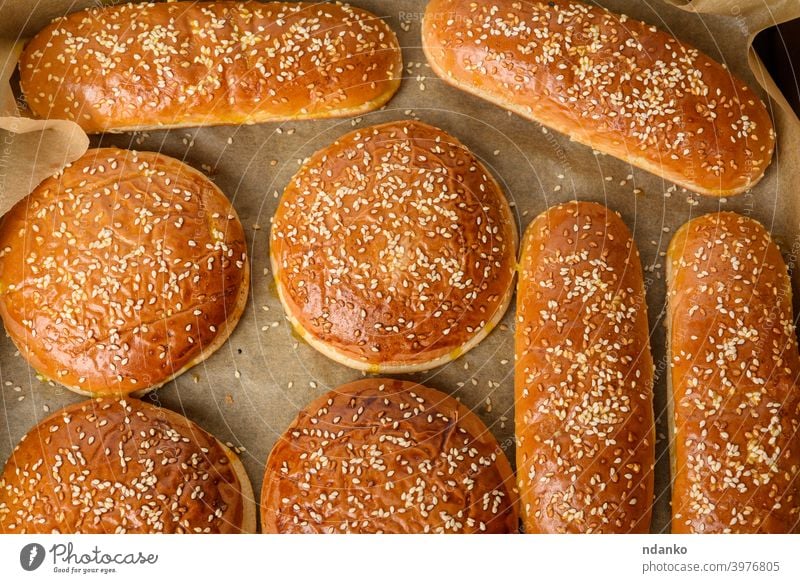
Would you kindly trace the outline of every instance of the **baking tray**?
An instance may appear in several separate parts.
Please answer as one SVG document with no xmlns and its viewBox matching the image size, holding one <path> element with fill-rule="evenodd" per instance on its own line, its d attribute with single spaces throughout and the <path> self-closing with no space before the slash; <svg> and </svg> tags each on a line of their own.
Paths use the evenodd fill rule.
<svg viewBox="0 0 800 583">
<path fill-rule="evenodd" d="M 800 181 L 800 124 L 748 48 L 754 34 L 768 25 L 800 15 L 797 0 L 762 1 L 694 0 L 695 13 L 661 2 L 603 0 L 596 3 L 665 28 L 723 62 L 766 99 L 768 93 L 776 98 L 768 103 L 775 117 L 778 145 L 775 161 L 753 191 L 730 199 L 702 198 L 616 159 L 595 152 L 541 126 L 447 86 L 430 72 L 420 46 L 420 24 L 426 2 L 422 0 L 357 0 L 351 3 L 383 16 L 397 33 L 403 47 L 404 79 L 400 91 L 384 109 L 355 118 L 91 136 L 91 147 L 112 146 L 164 152 L 202 170 L 231 198 L 246 231 L 252 265 L 251 293 L 246 311 L 229 341 L 209 359 L 146 398 L 180 412 L 239 450 L 258 497 L 269 450 L 300 409 L 322 393 L 365 375 L 330 361 L 302 341 L 286 322 L 269 269 L 269 224 L 283 189 L 304 159 L 350 130 L 391 120 L 414 118 L 440 127 L 465 143 L 498 179 L 512 205 L 521 231 L 534 217 L 551 205 L 574 199 L 598 201 L 620 212 L 636 238 L 645 271 L 652 348 L 656 365 L 654 406 L 657 420 L 657 453 L 653 532 L 668 532 L 670 487 L 667 449 L 664 329 L 664 254 L 674 231 L 693 216 L 726 208 L 757 218 L 772 230 L 793 268 L 800 250 L 800 213 L 794 192 Z M 513 464 L 514 456 L 513 417 L 513 303 L 501 324 L 478 347 L 448 365 L 423 373 L 399 376 L 455 395 L 489 426 Z M 19 439 L 41 419 L 61 407 L 83 398 L 56 384 L 40 382 L 8 338 L 0 334 L 0 459 L 5 460 Z M 29 190 L 24 180 L 6 180 L 7 175 L 24 175 L 35 185 L 30 163 L 65 157 L 63 143 L 52 143 L 53 134 L 23 138 L 8 129 L 0 132 L 0 198 L 9 199 Z M 14 64 L 14 42 L 36 33 L 50 18 L 97 2 L 61 0 L 43 0 L 34 4 L 0 0 L 1 63 Z M 36 145 L 31 158 L 20 154 Z"/>
</svg>

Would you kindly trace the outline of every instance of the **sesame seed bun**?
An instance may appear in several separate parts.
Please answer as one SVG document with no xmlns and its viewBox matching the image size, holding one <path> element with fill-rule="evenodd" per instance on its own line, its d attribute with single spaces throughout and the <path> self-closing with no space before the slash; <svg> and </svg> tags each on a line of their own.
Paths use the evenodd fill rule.
<svg viewBox="0 0 800 583">
<path fill-rule="evenodd" d="M 507 201 L 495 179 L 463 144 L 442 130 L 414 121 L 399 121 L 353 131 L 312 156 L 288 184 L 275 215 L 271 235 L 271 261 L 280 301 L 297 332 L 316 349 L 341 364 L 373 373 L 401 373 L 425 370 L 450 362 L 479 343 L 501 319 L 511 299 L 516 262 L 517 230 Z"/>
<path fill-rule="evenodd" d="M 446 394 L 411 382 L 371 378 L 347 384 L 327 393 L 304 408 L 272 450 L 267 463 L 261 495 L 262 531 L 268 533 L 508 533 L 518 532 L 517 500 L 512 469 L 500 445 L 476 415 Z"/>
<path fill-rule="evenodd" d="M 229 449 L 194 423 L 177 413 L 133 399 L 123 400 L 105 398 L 80 402 L 62 409 L 40 423 L 25 436 L 13 451 L 0 477 L 0 534 L 21 533 L 254 533 L 256 529 L 256 509 L 251 485 L 240 461 Z"/>
<path fill-rule="evenodd" d="M 249 269 L 244 231 L 228 198 L 201 173 L 175 159 L 160 154 L 113 149 L 92 150 L 57 175 L 46 180 L 5 215 L 0 226 L 0 312 L 8 334 L 38 373 L 84 395 L 139 395 L 160 386 L 211 355 L 231 333 L 243 312 L 249 288 Z"/>
<path fill-rule="evenodd" d="M 728 196 L 744 192 L 761 180 L 774 155 L 775 137 L 773 124 L 765 103 L 724 65 L 654 26 L 578 0 L 518 1 L 431 0 L 427 5 L 422 26 L 422 45 L 432 70 L 447 83 L 569 136 L 573 140 L 611 155 L 690 190 L 709 196 Z"/>
<path fill-rule="evenodd" d="M 524 527 L 527 533 L 647 533 L 650 526 L 654 491 L 655 433 L 653 402 L 654 365 L 650 349 L 645 286 L 639 252 L 629 230 L 619 215 L 600 204 L 575 201 L 552 207 L 537 217 L 526 230 L 521 253 L 515 338 L 515 427 L 518 483 Z"/>
<path fill-rule="evenodd" d="M 800 362 L 793 310 L 791 279 L 779 248 L 763 225 L 754 219 L 729 211 L 700 216 L 685 223 L 674 235 L 667 252 L 667 344 L 669 359 L 668 395 L 672 497 L 672 533 L 764 533 L 783 534 L 800 533 L 800 391 L 797 384 Z"/>
<path fill-rule="evenodd" d="M 402 75 L 402 55 L 396 36 L 389 26 L 374 14 L 355 7 L 329 2 L 216 2 L 124 3 L 81 10 L 55 20 L 28 43 L 20 59 L 20 85 L 31 110 L 39 117 L 75 120 L 86 132 L 122 131 L 351 116 L 384 106 L 399 88 Z"/>
</svg>

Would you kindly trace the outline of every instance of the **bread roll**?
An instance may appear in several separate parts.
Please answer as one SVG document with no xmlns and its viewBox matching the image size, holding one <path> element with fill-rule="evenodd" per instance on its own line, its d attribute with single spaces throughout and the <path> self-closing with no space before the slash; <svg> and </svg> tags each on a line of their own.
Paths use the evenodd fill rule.
<svg viewBox="0 0 800 583">
<path fill-rule="evenodd" d="M 53 177 L 47 179 L 3 217 L 0 227 L 0 315 L 12 340 L 38 373 L 79 393 L 89 395 L 138 395 L 160 386 L 211 355 L 229 336 L 245 308 L 249 286 L 249 269 L 244 231 L 227 197 L 203 174 L 172 158 L 160 154 L 108 148 L 92 150 Z"/>
<path fill-rule="evenodd" d="M 479 343 L 503 317 L 513 292 L 517 236 L 511 210 L 497 182 L 472 153 L 455 138 L 434 127 L 412 121 L 398 121 L 354 131 L 313 155 L 287 185 L 273 220 L 271 239 L 272 266 L 280 299 L 296 331 L 316 349 L 344 365 L 374 373 L 398 373 L 429 369 L 453 360 Z"/>
<path fill-rule="evenodd" d="M 723 196 L 741 193 L 759 181 L 772 158 L 774 147 L 773 125 L 763 102 L 725 67 L 694 48 L 655 27 L 575 0 L 494 0 L 485 3 L 472 0 L 430 0 L 423 21 L 423 46 L 433 70 L 446 82 L 568 135 L 571 139 L 621 159 L 693 191 L 706 195 Z"/>
<path fill-rule="evenodd" d="M 800 367 L 792 307 L 791 283 L 779 249 L 759 222 L 731 212 L 709 214 L 687 222 L 674 236 L 668 251 L 668 308 L 667 317 L 671 389 L 672 533 L 790 533 L 800 531 L 800 392 L 796 383 Z"/>
<path fill-rule="evenodd" d="M 29 432 L 14 449 L 0 477 L 0 534 L 25 533 L 78 533 L 99 534 L 134 533 L 254 533 L 256 529 L 256 509 L 250 482 L 239 459 L 215 438 L 181 415 L 137 400 L 96 399 L 70 405 L 47 418 Z"/>
<path fill-rule="evenodd" d="M 130 3 L 93 8 L 57 19 L 27 44 L 20 61 L 20 84 L 30 108 L 38 117 L 72 119 L 89 132 L 247 123 L 355 115 L 384 105 L 398 89 L 402 73 L 402 57 L 395 34 L 379 17 L 360 9 L 333 3 L 258 2 L 179 2 L 171 3 Z"/>
<path fill-rule="evenodd" d="M 653 495 L 654 435 L 653 404 L 653 363 L 650 351 L 645 291 L 638 250 L 627 228 L 618 215 L 598 203 L 572 202 L 548 209 L 529 225 L 523 242 L 517 303 L 515 389 L 515 415 L 517 446 L 517 472 L 524 528 L 527 533 L 641 533 L 649 531 Z"/>
<path fill-rule="evenodd" d="M 261 497 L 262 530 L 266 533 L 509 533 L 518 531 L 517 501 L 512 470 L 500 445 L 477 416 L 454 399 L 438 391 L 407 381 L 370 378 L 344 385 L 320 397 L 303 409 L 274 447 L 267 462 Z"/>
</svg>

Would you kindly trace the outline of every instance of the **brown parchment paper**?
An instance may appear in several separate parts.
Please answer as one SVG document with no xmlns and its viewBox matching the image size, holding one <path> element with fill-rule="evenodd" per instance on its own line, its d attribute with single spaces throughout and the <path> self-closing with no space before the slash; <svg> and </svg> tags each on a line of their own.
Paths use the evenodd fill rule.
<svg viewBox="0 0 800 583">
<path fill-rule="evenodd" d="M 611 157 L 598 154 L 542 127 L 443 84 L 428 68 L 420 46 L 420 24 L 426 0 L 352 0 L 386 19 L 397 32 L 404 49 L 405 79 L 397 96 L 381 111 L 349 119 L 92 136 L 91 146 L 107 145 L 165 152 L 206 172 L 233 201 L 248 235 L 253 272 L 249 305 L 231 339 L 210 359 L 147 398 L 186 415 L 223 440 L 243 449 L 241 455 L 258 497 L 266 455 L 300 408 L 320 394 L 363 375 L 331 362 L 298 339 L 286 322 L 268 270 L 268 232 L 279 195 L 303 159 L 353 128 L 411 116 L 443 128 L 468 145 L 501 182 L 516 211 L 520 230 L 548 206 L 572 199 L 594 200 L 620 211 L 636 238 L 645 268 L 652 344 L 656 365 L 655 408 L 657 422 L 656 498 L 652 532 L 669 532 L 669 465 L 666 450 L 666 360 L 664 346 L 664 254 L 674 231 L 691 217 L 721 209 L 734 210 L 760 220 L 772 230 L 793 269 L 800 253 L 800 213 L 797 190 L 800 179 L 800 124 L 749 47 L 753 36 L 764 27 L 800 16 L 798 0 L 701 0 L 685 1 L 595 0 L 599 4 L 662 27 L 720 60 L 769 100 L 778 136 L 778 152 L 765 177 L 751 192 L 729 199 L 702 198 Z M 406 377 L 457 396 L 486 422 L 513 463 L 513 304 L 501 325 L 475 349 L 445 367 Z M 39 420 L 64 405 L 83 399 L 60 386 L 40 382 L 6 336 L 0 342 L 0 462 L 6 459 L 19 439 Z M 16 122 L 14 149 L 0 157 L 0 171 L 7 177 L 1 190 L 3 202 L 36 184 L 40 170 L 63 162 L 81 150 L 82 142 L 62 124 L 43 126 L 3 118 L 0 128 Z M 0 64 L 14 61 L 18 40 L 36 32 L 52 17 L 95 3 L 88 0 L 0 0 Z M 19 99 L 2 85 L 0 104 Z"/>
</svg>

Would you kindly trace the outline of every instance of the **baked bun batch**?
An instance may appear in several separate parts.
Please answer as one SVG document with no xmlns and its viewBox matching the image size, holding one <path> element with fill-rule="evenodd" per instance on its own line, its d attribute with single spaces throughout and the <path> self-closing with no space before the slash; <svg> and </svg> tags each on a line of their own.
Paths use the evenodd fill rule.
<svg viewBox="0 0 800 583">
<path fill-rule="evenodd" d="M 313 348 L 345 367 L 382 375 L 422 371 L 449 363 L 480 343 L 503 318 L 517 285 L 515 328 L 515 472 L 500 445 L 478 416 L 452 396 L 410 381 L 370 376 L 331 390 L 304 406 L 268 456 L 260 498 L 261 531 L 271 533 L 513 533 L 647 533 L 651 527 L 655 466 L 654 372 L 643 270 L 634 238 L 620 215 L 601 204 L 575 201 L 550 207 L 528 225 L 518 254 L 518 228 L 500 182 L 460 140 L 435 126 L 403 119 L 350 131 L 305 160 L 279 200 L 269 238 L 272 273 L 288 321 Z M 92 398 L 66 407 L 34 427 L 14 449 L 0 476 L 0 533 L 256 533 L 256 499 L 243 465 L 232 451 L 184 416 L 137 399 L 208 358 L 230 337 L 247 304 L 250 278 L 247 238 L 229 199 L 203 173 L 163 154 L 100 147 L 44 181 L 0 221 L 0 315 L 11 339 L 39 376 Z M 400 87 L 403 65 L 399 41 L 384 19 L 356 7 L 335 3 L 223 2 L 120 3 L 59 17 L 27 43 L 19 61 L 20 86 L 33 116 L 74 120 L 88 133 L 355 116 L 384 106 Z M 701 52 L 648 24 L 576 1 L 430 0 L 422 24 L 423 49 L 433 70 L 448 83 L 697 193 L 723 197 L 746 191 L 761 179 L 774 154 L 775 134 L 765 104 L 730 71 Z M 673 533 L 800 533 L 800 364 L 787 267 L 769 233 L 755 220 L 731 212 L 690 219 L 675 235 L 667 253 L 668 374 Z"/>
</svg>

